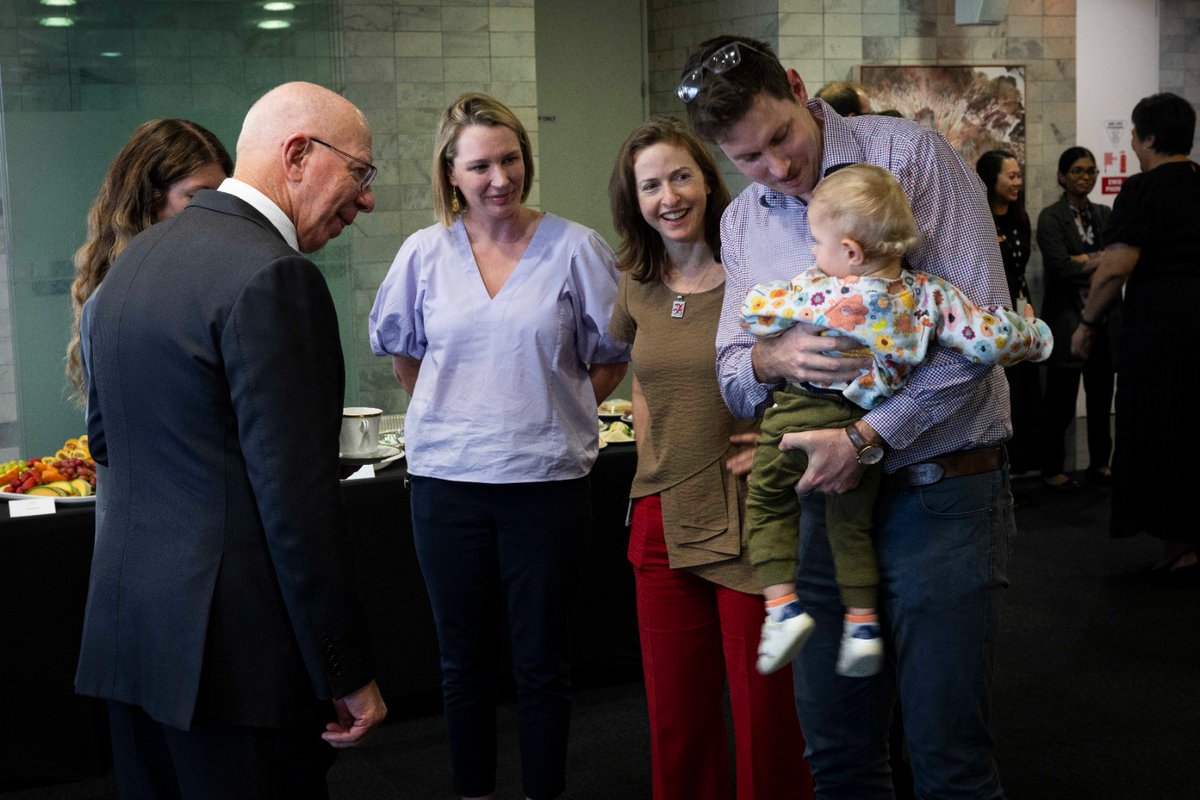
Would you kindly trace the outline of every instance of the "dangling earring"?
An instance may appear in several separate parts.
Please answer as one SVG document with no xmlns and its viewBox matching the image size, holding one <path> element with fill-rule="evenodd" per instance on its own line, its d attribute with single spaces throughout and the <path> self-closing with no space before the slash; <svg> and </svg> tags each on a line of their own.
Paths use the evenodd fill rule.
<svg viewBox="0 0 1200 800">
<path fill-rule="evenodd" d="M 457 187 L 452 187 L 452 194 L 451 209 L 452 213 L 456 215 L 460 212 L 462 207 L 460 203 L 458 190 Z"/>
</svg>

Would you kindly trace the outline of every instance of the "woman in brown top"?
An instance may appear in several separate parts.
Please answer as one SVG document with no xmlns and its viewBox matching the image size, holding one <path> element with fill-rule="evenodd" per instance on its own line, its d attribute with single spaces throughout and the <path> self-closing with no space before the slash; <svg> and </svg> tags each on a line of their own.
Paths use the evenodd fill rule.
<svg viewBox="0 0 1200 800">
<path fill-rule="evenodd" d="M 632 488 L 632 521 L 629 556 L 634 568 L 644 672 L 651 725 L 653 797 L 732 798 L 722 693 L 727 680 L 735 734 L 737 798 L 811 797 L 811 777 L 802 756 L 804 743 L 795 714 L 790 668 L 764 677 L 755 668 L 763 605 L 748 559 L 742 528 L 745 484 L 739 477 L 750 469 L 755 422 L 735 420 L 720 398 L 715 371 L 715 338 L 724 293 L 724 271 L 719 259 L 719 222 L 730 197 L 706 148 L 678 120 L 653 119 L 634 130 L 622 147 L 609 184 L 614 226 L 622 237 L 617 263 L 623 273 L 609 330 L 616 339 L 632 343 L 634 429 L 637 433 L 638 465 Z"/>
</svg>

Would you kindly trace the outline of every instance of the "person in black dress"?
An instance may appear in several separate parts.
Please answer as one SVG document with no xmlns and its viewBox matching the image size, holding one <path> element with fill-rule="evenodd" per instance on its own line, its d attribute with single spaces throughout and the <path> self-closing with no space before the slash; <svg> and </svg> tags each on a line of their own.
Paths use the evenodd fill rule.
<svg viewBox="0 0 1200 800">
<path fill-rule="evenodd" d="M 1079 357 L 1086 357 L 1098 340 L 1099 327 L 1109 310 L 1121 302 L 1123 315 L 1118 372 L 1111 534 L 1120 538 L 1146 532 L 1165 541 L 1162 556 L 1147 568 L 1151 575 L 1175 579 L 1200 575 L 1196 552 L 1200 531 L 1192 517 L 1192 503 L 1200 473 L 1200 465 L 1179 428 L 1193 410 L 1191 365 L 1193 324 L 1181 303 L 1200 292 L 1200 166 L 1189 158 L 1195 131 L 1195 110 L 1186 100 L 1169 92 L 1143 98 L 1133 109 L 1132 147 L 1143 171 L 1125 181 L 1104 234 L 1106 245 L 1070 346 Z"/>
<path fill-rule="evenodd" d="M 1022 169 L 1015 154 L 1005 150 L 992 150 L 981 155 L 975 167 L 985 186 L 994 221 L 1013 308 L 1019 312 L 1030 299 L 1025 273 L 1030 256 L 1032 237 L 1030 220 L 1024 205 Z M 1022 363 L 1003 371 L 1009 383 L 1013 436 L 1008 445 L 1011 473 L 1018 474 L 1040 467 L 1039 457 L 1041 388 L 1038 367 L 1030 363 Z"/>
<path fill-rule="evenodd" d="M 1066 432 L 1075 417 L 1077 398 L 1081 377 L 1086 395 L 1089 464 L 1086 472 L 1089 485 L 1111 485 L 1109 462 L 1112 448 L 1111 411 L 1114 388 L 1114 368 L 1111 343 L 1119 326 L 1119 311 L 1115 309 L 1102 324 L 1087 360 L 1072 355 L 1068 341 L 1079 323 L 1079 313 L 1086 299 L 1090 278 L 1099 263 L 1103 232 L 1112 208 L 1089 201 L 1089 195 L 1096 185 L 1097 171 L 1094 155 L 1085 148 L 1076 146 L 1066 149 L 1059 158 L 1057 181 L 1064 190 L 1063 195 L 1039 214 L 1036 238 L 1043 258 L 1046 286 L 1043 317 L 1051 326 L 1057 343 L 1048 362 L 1044 400 L 1044 440 L 1042 444 L 1042 479 L 1048 487 L 1058 489 L 1076 488 L 1077 484 L 1064 470 Z"/>
</svg>

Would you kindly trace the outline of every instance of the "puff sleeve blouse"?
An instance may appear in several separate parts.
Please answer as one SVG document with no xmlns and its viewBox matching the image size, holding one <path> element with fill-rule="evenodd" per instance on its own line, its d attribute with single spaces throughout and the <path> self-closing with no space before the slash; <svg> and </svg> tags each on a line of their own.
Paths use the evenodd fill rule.
<svg viewBox="0 0 1200 800">
<path fill-rule="evenodd" d="M 504 483 L 573 479 L 588 474 L 598 452 L 595 399 L 588 372 L 590 364 L 629 361 L 628 347 L 606 333 L 619 282 L 610 248 L 593 230 L 548 213 L 543 216 L 521 260 L 494 298 L 487 294 L 461 219 L 448 228 L 439 223 L 416 232 L 405 241 L 380 288 L 368 321 L 372 352 L 421 359 L 421 370 L 406 417 L 405 432 L 409 473 L 463 482 Z"/>
</svg>

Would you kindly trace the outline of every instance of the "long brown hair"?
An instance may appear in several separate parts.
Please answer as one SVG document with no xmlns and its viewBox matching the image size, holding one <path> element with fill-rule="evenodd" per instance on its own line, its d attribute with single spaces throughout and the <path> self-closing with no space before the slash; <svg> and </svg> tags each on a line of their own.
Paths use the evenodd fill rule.
<svg viewBox="0 0 1200 800">
<path fill-rule="evenodd" d="M 216 135 L 196 123 L 181 119 L 154 119 L 141 124 L 111 163 L 88 215 L 88 238 L 74 256 L 75 276 L 70 290 L 74 315 L 71 338 L 67 350 L 66 374 L 77 390 L 75 399 L 82 404 L 85 382 L 80 359 L 80 319 L 83 306 L 104 279 L 111 264 L 134 236 L 153 224 L 171 186 L 207 165 L 216 163 L 230 175 L 234 163 Z"/>
<path fill-rule="evenodd" d="M 655 117 L 634 129 L 621 147 L 610 179 L 609 194 L 614 228 L 622 238 L 616 254 L 618 269 L 629 270 L 638 282 L 664 281 L 668 267 L 666 251 L 661 235 L 646 222 L 640 210 L 634 168 L 637 157 L 645 149 L 660 143 L 678 146 L 687 151 L 699 168 L 709 191 L 704 220 L 705 239 L 715 258 L 720 261 L 720 221 L 722 213 L 730 201 L 730 196 L 717 168 L 714 158 L 702 142 L 680 121 L 671 117 Z"/>
</svg>

